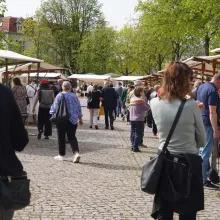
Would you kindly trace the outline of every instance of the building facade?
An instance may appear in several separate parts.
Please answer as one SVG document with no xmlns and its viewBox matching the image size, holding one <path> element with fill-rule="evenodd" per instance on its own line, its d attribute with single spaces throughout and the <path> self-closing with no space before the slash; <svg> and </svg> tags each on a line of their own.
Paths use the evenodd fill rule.
<svg viewBox="0 0 220 220">
<path fill-rule="evenodd" d="M 15 42 L 19 44 L 20 46 L 20 52 L 22 52 L 30 45 L 23 40 L 23 36 L 20 32 L 22 27 L 22 23 L 24 20 L 23 18 L 19 17 L 14 17 L 8 16 L 10 17 L 0 17 L 0 32 L 4 33 L 2 37 L 2 40 L 5 46 L 8 50 L 13 50 L 13 45 L 9 42 Z"/>
</svg>

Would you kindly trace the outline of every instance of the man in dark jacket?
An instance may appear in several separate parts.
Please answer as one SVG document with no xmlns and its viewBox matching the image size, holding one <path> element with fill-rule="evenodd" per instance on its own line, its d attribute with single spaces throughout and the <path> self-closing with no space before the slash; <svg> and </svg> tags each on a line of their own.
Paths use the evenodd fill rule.
<svg viewBox="0 0 220 220">
<path fill-rule="evenodd" d="M 23 167 L 21 163 L 17 157 L 15 151 L 22 151 L 28 143 L 28 136 L 24 126 L 21 114 L 12 93 L 10 89 L 0 84 L 0 142 L 1 140 L 0 147 L 0 177 L 13 176 L 19 176 L 23 174 Z M 13 212 L 4 210 L 0 204 L 0 218 L 10 220 L 13 218 Z"/>
<path fill-rule="evenodd" d="M 113 115 L 113 111 L 116 109 L 118 96 L 114 88 L 110 87 L 110 86 L 109 82 L 105 82 L 105 87 L 102 91 L 102 95 L 101 95 L 103 100 L 102 102 L 104 107 L 105 117 L 105 129 L 108 129 L 109 127 L 109 123 L 108 116 L 110 120 L 110 126 L 112 131 L 114 129 L 113 124 L 114 119 Z"/>
</svg>

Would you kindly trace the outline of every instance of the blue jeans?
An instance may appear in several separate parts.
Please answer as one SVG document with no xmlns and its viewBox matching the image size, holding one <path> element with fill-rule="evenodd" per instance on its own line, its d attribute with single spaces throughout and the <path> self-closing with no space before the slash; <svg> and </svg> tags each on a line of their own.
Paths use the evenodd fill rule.
<svg viewBox="0 0 220 220">
<path fill-rule="evenodd" d="M 121 107 L 122 109 L 121 102 L 119 101 L 117 101 L 117 109 L 116 107 L 117 114 L 117 116 L 118 118 L 121 113 Z"/>
<path fill-rule="evenodd" d="M 132 146 L 133 151 L 134 150 L 137 150 L 139 145 L 141 144 L 143 138 L 144 126 L 144 121 L 131 121 L 131 133 L 130 138 Z"/>
<path fill-rule="evenodd" d="M 205 126 L 206 136 L 206 145 L 202 148 L 200 149 L 200 153 L 203 160 L 202 167 L 203 182 L 205 182 L 207 179 L 207 173 L 209 169 L 209 159 L 211 155 L 213 147 L 214 142 L 213 139 L 213 131 L 212 126 Z"/>
</svg>

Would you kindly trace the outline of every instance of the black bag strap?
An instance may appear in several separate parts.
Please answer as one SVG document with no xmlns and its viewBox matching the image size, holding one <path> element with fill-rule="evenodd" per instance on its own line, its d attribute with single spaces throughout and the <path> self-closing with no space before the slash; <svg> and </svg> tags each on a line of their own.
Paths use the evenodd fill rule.
<svg viewBox="0 0 220 220">
<path fill-rule="evenodd" d="M 186 102 L 186 100 L 183 101 L 182 100 L 178 110 L 175 118 L 169 133 L 165 143 L 162 149 L 163 152 L 166 152 L 168 146 L 171 138 L 176 127 L 177 123 L 179 119 L 183 109 Z"/>
</svg>

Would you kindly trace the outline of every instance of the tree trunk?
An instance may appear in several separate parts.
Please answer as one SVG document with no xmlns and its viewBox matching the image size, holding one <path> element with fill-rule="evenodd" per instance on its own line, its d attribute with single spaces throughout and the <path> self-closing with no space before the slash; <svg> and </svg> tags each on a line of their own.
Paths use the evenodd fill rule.
<svg viewBox="0 0 220 220">
<path fill-rule="evenodd" d="M 162 59 L 161 54 L 158 54 L 158 71 L 162 70 Z"/>
<path fill-rule="evenodd" d="M 129 74 L 128 67 L 126 66 L 125 76 L 128 76 Z"/>
<path fill-rule="evenodd" d="M 209 51 L 210 43 L 210 39 L 208 35 L 206 35 L 205 38 L 204 48 L 205 50 L 205 56 L 209 56 Z"/>
</svg>

